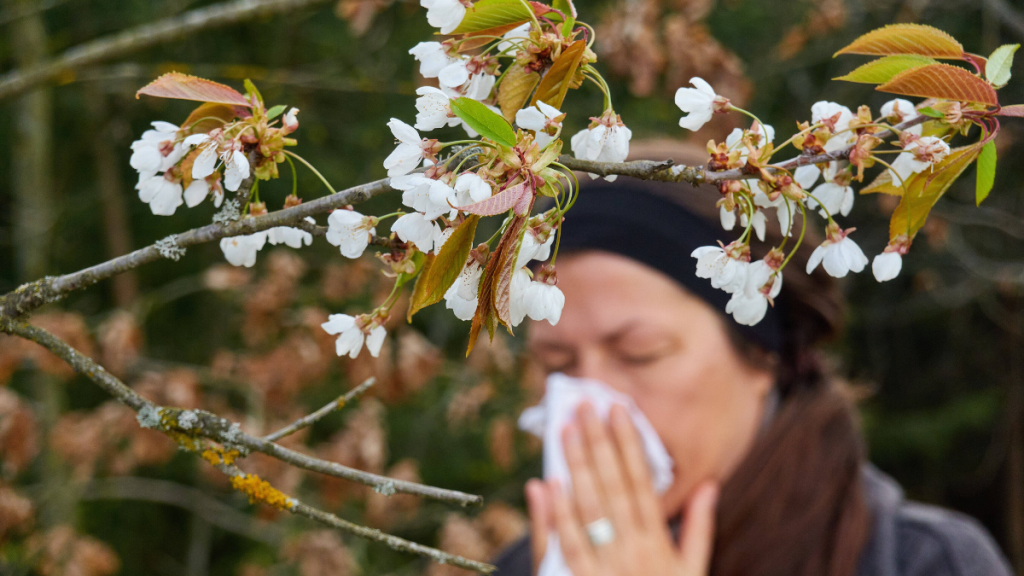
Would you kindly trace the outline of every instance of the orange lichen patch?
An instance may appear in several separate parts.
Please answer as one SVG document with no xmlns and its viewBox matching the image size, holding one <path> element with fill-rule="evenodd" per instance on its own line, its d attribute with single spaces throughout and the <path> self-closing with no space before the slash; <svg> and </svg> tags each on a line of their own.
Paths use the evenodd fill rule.
<svg viewBox="0 0 1024 576">
<path fill-rule="evenodd" d="M 223 448 L 215 447 L 210 447 L 203 451 L 200 456 L 212 465 L 224 464 L 231 465 L 240 455 L 239 451 L 235 450 L 224 450 Z"/>
<path fill-rule="evenodd" d="M 191 452 L 198 452 L 204 448 L 204 442 L 198 438 L 173 430 L 166 430 L 162 432 L 165 434 L 177 443 L 181 449 Z"/>
<path fill-rule="evenodd" d="M 233 488 L 248 495 L 251 503 L 255 503 L 260 502 L 274 507 L 280 510 L 290 509 L 295 505 L 295 501 L 273 487 L 267 482 L 253 474 L 243 474 L 231 477 L 231 484 Z"/>
</svg>

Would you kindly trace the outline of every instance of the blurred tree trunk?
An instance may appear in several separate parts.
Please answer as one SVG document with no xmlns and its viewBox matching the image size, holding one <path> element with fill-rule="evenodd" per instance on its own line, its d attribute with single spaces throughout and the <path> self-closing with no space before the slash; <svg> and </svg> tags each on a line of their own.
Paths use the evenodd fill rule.
<svg viewBox="0 0 1024 576">
<path fill-rule="evenodd" d="M 1008 552 L 1017 574 L 1024 574 L 1024 359 L 1022 355 L 1024 324 L 1024 309 L 1020 298 L 1015 298 L 1016 309 L 1014 330 L 1009 333 L 1010 368 L 1009 373 L 1010 385 L 1008 402 L 1010 430 L 1007 463 L 1007 532 Z"/>
<path fill-rule="evenodd" d="M 45 275 L 48 270 L 48 251 L 55 218 L 55 208 L 52 173 L 52 94 L 50 89 L 37 89 L 19 98 L 14 107 L 15 129 L 12 164 L 13 172 L 13 233 L 17 275 L 20 280 L 29 281 Z M 18 66 L 25 68 L 43 59 L 47 56 L 46 33 L 40 11 L 34 11 L 11 25 L 11 40 Z M 4 5 L 13 10 L 24 10 L 32 7 L 34 2 L 27 0 L 4 0 Z"/>
<path fill-rule="evenodd" d="M 92 146 L 95 157 L 96 178 L 103 209 L 103 220 L 108 259 L 129 253 L 132 248 L 130 228 L 125 199 L 125 189 L 120 170 L 121 159 L 116 148 L 120 140 L 119 135 L 124 132 L 118 124 L 125 122 L 111 115 L 109 100 L 96 83 L 85 83 L 85 95 L 90 114 L 93 137 Z M 132 270 L 111 278 L 114 300 L 117 306 L 125 308 L 135 300 L 138 292 L 137 274 Z"/>
</svg>

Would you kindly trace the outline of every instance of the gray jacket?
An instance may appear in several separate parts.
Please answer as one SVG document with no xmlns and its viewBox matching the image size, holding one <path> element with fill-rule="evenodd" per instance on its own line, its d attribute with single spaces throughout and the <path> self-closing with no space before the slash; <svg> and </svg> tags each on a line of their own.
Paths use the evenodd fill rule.
<svg viewBox="0 0 1024 576">
<path fill-rule="evenodd" d="M 863 474 L 867 502 L 873 516 L 873 531 L 860 559 L 857 576 L 1013 576 L 1008 563 L 987 531 L 974 519 L 959 513 L 932 506 L 906 501 L 902 489 L 894 480 L 871 465 L 866 465 Z M 525 538 L 511 546 L 496 559 L 497 576 L 531 576 L 532 568 L 529 539 Z"/>
</svg>

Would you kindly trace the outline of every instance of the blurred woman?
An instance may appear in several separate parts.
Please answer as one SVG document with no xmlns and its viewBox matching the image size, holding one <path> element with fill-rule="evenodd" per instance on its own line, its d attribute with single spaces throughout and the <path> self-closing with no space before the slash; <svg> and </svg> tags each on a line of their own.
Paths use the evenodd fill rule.
<svg viewBox="0 0 1024 576">
<path fill-rule="evenodd" d="M 526 487 L 532 534 L 497 559 L 498 576 L 527 576 L 536 572 L 552 532 L 557 533 L 566 564 L 574 576 L 809 576 L 1010 575 L 1008 564 L 984 529 L 974 520 L 947 510 L 904 501 L 899 485 L 866 462 L 864 446 L 851 401 L 824 369 L 816 346 L 841 332 L 842 304 L 831 280 L 819 267 L 811 276 L 804 273 L 807 257 L 819 241 L 807 240 L 785 269 L 782 292 L 759 324 L 743 327 L 723 312 L 729 296 L 694 275 L 693 249 L 735 239 L 721 230 L 717 215 L 695 216 L 696 206 L 714 206 L 714 200 L 690 188 L 623 180 L 586 186 L 566 220 L 557 263 L 558 284 L 566 299 L 558 325 L 534 322 L 528 335 L 531 354 L 547 372 L 597 380 L 632 398 L 654 428 L 675 464 L 672 486 L 659 495 L 654 492 L 639 438 L 625 410 L 613 409 L 607 423 L 585 404 L 561 437 L 574 488 L 568 496 L 557 483 L 531 480 Z M 769 222 L 769 239 L 753 245 L 778 245 L 781 238 L 778 222 Z"/>
</svg>

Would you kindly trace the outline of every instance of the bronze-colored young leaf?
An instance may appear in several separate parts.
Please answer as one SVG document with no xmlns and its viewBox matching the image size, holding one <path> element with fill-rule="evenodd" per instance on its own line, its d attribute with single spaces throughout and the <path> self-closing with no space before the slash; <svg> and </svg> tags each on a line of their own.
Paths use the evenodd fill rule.
<svg viewBox="0 0 1024 576">
<path fill-rule="evenodd" d="M 514 121 L 517 112 L 524 107 L 534 89 L 540 81 L 540 76 L 537 72 L 528 71 L 522 66 L 511 64 L 512 68 L 507 72 L 498 89 L 498 103 L 503 115 L 510 123 Z"/>
<path fill-rule="evenodd" d="M 518 255 L 526 228 L 527 217 L 521 216 L 514 216 L 503 236 L 500 243 L 501 248 L 496 254 L 498 258 L 497 272 L 493 294 L 495 314 L 512 335 L 512 327 L 510 307 L 511 299 L 510 289 Z"/>
<path fill-rule="evenodd" d="M 509 211 L 519 203 L 523 195 L 528 193 L 526 183 L 522 183 L 508 188 L 482 201 L 465 206 L 458 207 L 461 211 L 482 216 L 494 216 Z"/>
<path fill-rule="evenodd" d="M 538 86 L 531 102 L 534 106 L 538 100 L 556 108 L 560 108 L 586 50 L 586 41 L 578 40 L 564 50 L 545 75 Z"/>
<path fill-rule="evenodd" d="M 235 105 L 250 108 L 250 104 L 241 93 L 230 87 L 216 82 L 176 72 L 170 72 L 159 77 L 149 84 L 137 91 L 136 96 L 147 95 L 156 97 Z"/>
<path fill-rule="evenodd" d="M 947 157 L 933 167 L 931 171 L 926 170 L 911 177 L 907 183 L 907 189 L 900 203 L 892 215 L 890 221 L 890 240 L 904 234 L 912 239 L 925 223 L 932 208 L 950 186 L 978 156 L 982 148 L 982 143 L 953 149 Z"/>
<path fill-rule="evenodd" d="M 979 103 L 991 106 L 998 106 L 998 99 L 995 91 L 990 84 L 963 68 L 946 64 L 937 63 L 907 70 L 899 74 L 889 81 L 877 87 L 878 91 L 929 98 L 940 98 L 959 101 Z"/>
<path fill-rule="evenodd" d="M 469 217 L 457 227 L 435 256 L 428 256 L 428 260 L 418 278 L 411 299 L 408 314 L 408 321 L 418 311 L 441 300 L 457 279 L 465 264 L 472 246 L 479 217 L 474 215 Z"/>
<path fill-rule="evenodd" d="M 887 82 L 899 73 L 909 69 L 936 63 L 937 61 L 929 57 L 914 55 L 894 55 L 884 57 L 865 64 L 845 75 L 833 79 L 860 83 L 881 84 Z"/>
<path fill-rule="evenodd" d="M 890 172 L 887 168 L 877 176 L 871 183 L 860 190 L 860 194 L 867 194 L 880 193 L 903 197 L 904 191 L 898 182 L 894 183 Z"/>
<path fill-rule="evenodd" d="M 216 128 L 222 127 L 227 123 L 232 121 L 237 115 L 235 107 L 227 104 L 206 102 L 195 108 L 181 125 L 182 129 L 188 129 L 190 134 L 207 133 Z"/>
<path fill-rule="evenodd" d="M 929 26 L 917 24 L 893 24 L 864 34 L 849 45 L 835 53 L 836 56 L 841 54 L 888 55 L 912 54 L 941 59 L 961 59 L 964 54 L 963 46 L 953 37 L 939 29 Z"/>
</svg>

